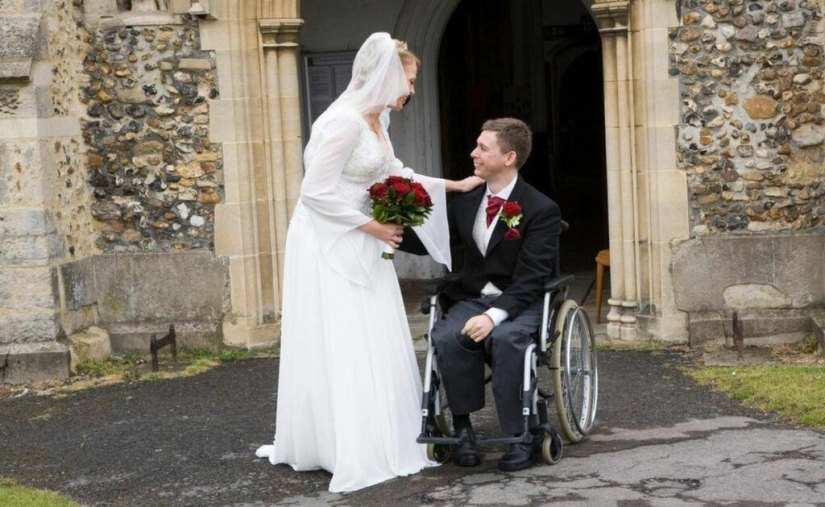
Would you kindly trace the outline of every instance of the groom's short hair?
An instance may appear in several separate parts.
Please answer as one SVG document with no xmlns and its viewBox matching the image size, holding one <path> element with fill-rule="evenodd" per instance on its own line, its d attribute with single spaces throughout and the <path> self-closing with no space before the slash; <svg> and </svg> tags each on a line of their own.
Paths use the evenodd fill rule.
<svg viewBox="0 0 825 507">
<path fill-rule="evenodd" d="M 514 150 L 517 156 L 516 165 L 517 168 L 521 168 L 531 152 L 532 146 L 532 132 L 529 126 L 521 120 L 514 118 L 500 118 L 488 120 L 482 126 L 482 131 L 491 131 L 496 132 L 499 145 L 503 154 Z"/>
</svg>

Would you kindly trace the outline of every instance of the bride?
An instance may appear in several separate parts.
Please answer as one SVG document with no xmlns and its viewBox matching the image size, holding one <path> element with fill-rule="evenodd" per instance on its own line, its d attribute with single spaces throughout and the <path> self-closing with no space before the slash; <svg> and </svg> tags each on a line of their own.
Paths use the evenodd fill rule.
<svg viewBox="0 0 825 507">
<path fill-rule="evenodd" d="M 426 187 L 434 203 L 433 212 L 424 225 L 414 229 L 434 259 L 450 267 L 449 235 L 446 217 L 446 191 L 469 191 L 482 182 L 476 177 L 453 181 L 416 175 L 396 158 L 388 134 L 389 110 L 400 110 L 413 94 L 419 61 L 403 42 L 392 39 L 388 33 L 375 33 L 366 40 L 355 57 L 352 78 L 347 89 L 315 122 L 304 156 L 306 173 L 287 235 L 283 294 L 281 347 L 275 442 L 260 448 L 256 454 L 275 464 L 288 464 L 298 471 L 324 469 L 332 473 L 330 492 L 354 491 L 395 477 L 413 474 L 430 465 L 424 446 L 416 443 L 420 422 L 421 381 L 393 262 L 380 258 L 384 244 L 398 248 L 404 228 L 372 220 L 367 188 L 390 175 L 412 176 Z"/>
</svg>

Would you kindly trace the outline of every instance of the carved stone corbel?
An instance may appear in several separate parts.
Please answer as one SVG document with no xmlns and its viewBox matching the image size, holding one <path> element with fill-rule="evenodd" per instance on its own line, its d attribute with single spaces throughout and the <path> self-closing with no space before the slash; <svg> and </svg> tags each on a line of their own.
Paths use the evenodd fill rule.
<svg viewBox="0 0 825 507">
<path fill-rule="evenodd" d="M 599 26 L 599 30 L 601 34 L 606 35 L 619 32 L 627 32 L 628 28 L 628 15 L 630 3 L 628 0 L 598 0 L 591 6 L 591 10 Z"/>
<path fill-rule="evenodd" d="M 282 48 L 299 48 L 298 38 L 301 28 L 305 22 L 301 19 L 260 19 L 259 26 L 262 37 L 263 49 Z"/>
</svg>

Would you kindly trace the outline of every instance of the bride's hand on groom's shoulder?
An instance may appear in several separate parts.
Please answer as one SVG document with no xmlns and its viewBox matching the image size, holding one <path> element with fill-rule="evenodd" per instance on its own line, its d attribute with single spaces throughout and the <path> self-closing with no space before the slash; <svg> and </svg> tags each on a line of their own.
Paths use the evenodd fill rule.
<svg viewBox="0 0 825 507">
<path fill-rule="evenodd" d="M 450 182 L 448 179 L 448 183 L 452 183 L 451 188 L 449 184 L 447 190 L 448 191 L 454 191 L 466 193 L 474 189 L 485 182 L 483 179 L 476 176 L 471 176 L 461 180 Z"/>
</svg>

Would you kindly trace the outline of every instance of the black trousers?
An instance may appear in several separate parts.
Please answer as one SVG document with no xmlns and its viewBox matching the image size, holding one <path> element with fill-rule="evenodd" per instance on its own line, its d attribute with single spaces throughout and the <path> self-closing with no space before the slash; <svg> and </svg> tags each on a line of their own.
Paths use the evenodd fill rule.
<svg viewBox="0 0 825 507">
<path fill-rule="evenodd" d="M 504 320 L 483 342 L 477 343 L 461 332 L 468 319 L 481 314 L 496 300 L 495 296 L 461 301 L 450 307 L 449 312 L 435 323 L 432 333 L 433 342 L 437 352 L 439 368 L 453 415 L 469 414 L 485 407 L 485 395 L 484 374 L 485 358 L 491 359 L 493 393 L 501 429 L 506 434 L 511 435 L 523 432 L 522 400 L 524 355 L 541 323 L 542 300 L 537 301 L 513 320 Z"/>
</svg>

